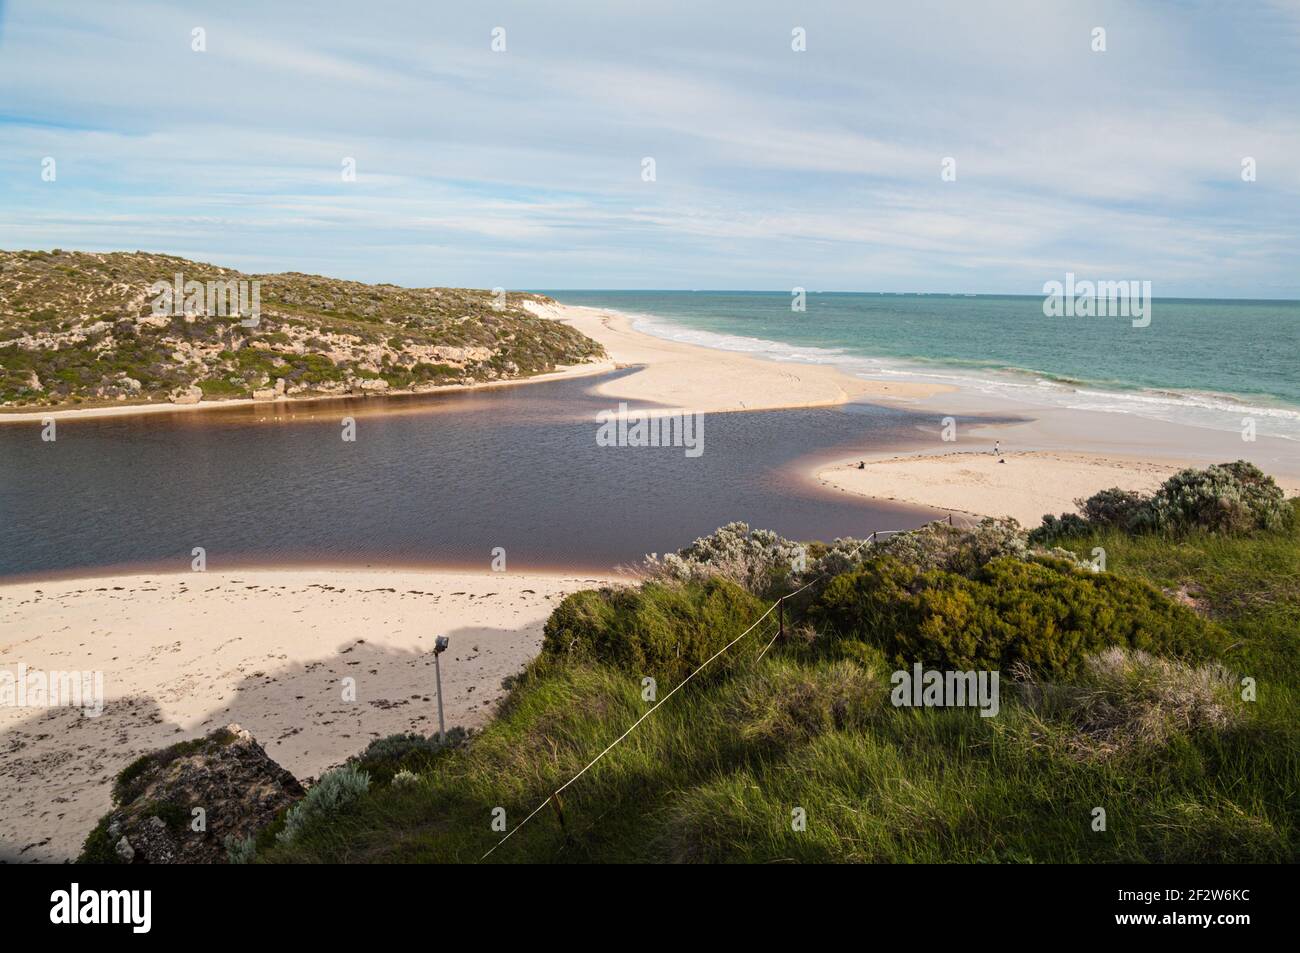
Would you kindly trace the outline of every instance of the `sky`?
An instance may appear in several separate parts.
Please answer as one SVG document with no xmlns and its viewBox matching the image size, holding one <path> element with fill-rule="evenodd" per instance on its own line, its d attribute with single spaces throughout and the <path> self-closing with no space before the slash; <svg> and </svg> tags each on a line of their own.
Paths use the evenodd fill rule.
<svg viewBox="0 0 1300 953">
<path fill-rule="evenodd" d="M 1036 293 L 1068 272 L 1095 280 L 1150 280 L 1155 296 L 1300 298 L 1300 0 L 1089 2 L 889 2 L 605 0 L 601 2 L 185 2 L 0 0 L 0 248 L 160 251 L 254 272 L 297 271 L 416 286 Z"/>
</svg>

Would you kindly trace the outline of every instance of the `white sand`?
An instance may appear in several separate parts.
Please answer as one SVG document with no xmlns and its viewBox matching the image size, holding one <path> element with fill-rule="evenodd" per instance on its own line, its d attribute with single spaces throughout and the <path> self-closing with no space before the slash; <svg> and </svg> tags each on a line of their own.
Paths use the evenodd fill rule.
<svg viewBox="0 0 1300 953">
<path fill-rule="evenodd" d="M 548 307 L 529 303 L 530 311 L 566 323 L 602 344 L 619 367 L 642 365 L 641 369 L 625 377 L 598 385 L 594 392 L 618 400 L 654 402 L 676 410 L 699 412 L 720 412 L 836 405 L 855 399 L 886 400 L 911 400 L 948 392 L 954 388 L 934 383 L 862 380 L 831 366 L 770 361 L 744 354 L 663 339 L 634 330 L 629 316 L 614 311 L 567 305 Z"/>
<path fill-rule="evenodd" d="M 1007 453 L 997 456 L 987 450 L 938 454 L 917 454 L 865 460 L 865 468 L 859 470 L 856 463 L 841 463 L 817 472 L 818 478 L 831 487 L 883 500 L 920 504 L 974 516 L 1011 516 L 1027 527 L 1037 527 L 1043 515 L 1075 511 L 1074 500 L 1110 487 L 1149 492 L 1186 464 L 1169 461 L 1153 461 L 1110 455 L 1042 451 Z M 1278 481 L 1290 495 L 1300 491 L 1300 481 L 1283 478 Z"/>
<path fill-rule="evenodd" d="M 300 778 L 312 777 L 362 749 L 372 739 L 403 731 L 434 732 L 437 727 L 433 658 L 434 635 L 451 637 L 442 667 L 446 724 L 481 727 L 502 695 L 501 679 L 520 670 L 540 649 L 543 623 L 564 594 L 607 581 L 577 576 L 360 570 L 254 570 L 117 577 L 0 585 L 0 670 L 103 672 L 104 712 L 93 718 L 67 708 L 0 708 L 0 861 L 60 861 L 76 854 L 84 837 L 110 805 L 111 778 L 136 756 L 193 737 L 234 721 L 249 729 L 272 757 Z M 343 678 L 356 679 L 356 701 L 343 701 Z"/>
</svg>

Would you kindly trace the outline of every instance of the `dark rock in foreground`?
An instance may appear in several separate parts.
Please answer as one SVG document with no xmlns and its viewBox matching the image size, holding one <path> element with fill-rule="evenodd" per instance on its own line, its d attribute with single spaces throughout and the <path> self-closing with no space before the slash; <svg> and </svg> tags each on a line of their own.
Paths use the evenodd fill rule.
<svg viewBox="0 0 1300 953">
<path fill-rule="evenodd" d="M 199 739 L 182 742 L 136 760 L 119 774 L 113 789 L 114 809 L 103 817 L 87 838 L 78 863 L 224 863 L 227 858 L 226 839 L 243 840 L 256 834 L 305 793 L 296 778 L 269 757 L 248 731 L 235 723 Z"/>
</svg>

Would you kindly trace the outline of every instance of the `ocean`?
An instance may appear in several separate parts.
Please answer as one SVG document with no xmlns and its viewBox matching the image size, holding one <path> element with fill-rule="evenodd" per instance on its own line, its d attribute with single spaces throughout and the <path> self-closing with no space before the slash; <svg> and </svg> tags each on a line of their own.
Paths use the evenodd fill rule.
<svg viewBox="0 0 1300 953">
<path fill-rule="evenodd" d="M 833 293 L 807 292 L 804 312 L 792 311 L 792 294 L 782 292 L 602 291 L 545 291 L 563 303 L 611 308 L 633 315 L 636 329 L 670 339 L 756 354 L 775 360 L 836 364 L 850 372 L 876 378 L 902 377 L 936 380 L 979 392 L 1032 403 L 1128 414 L 1238 432 L 1244 417 L 1254 418 L 1258 434 L 1300 440 L 1300 301 L 1154 299 L 1149 327 L 1135 327 L 1127 317 L 1045 317 L 1042 296 Z"/>
</svg>

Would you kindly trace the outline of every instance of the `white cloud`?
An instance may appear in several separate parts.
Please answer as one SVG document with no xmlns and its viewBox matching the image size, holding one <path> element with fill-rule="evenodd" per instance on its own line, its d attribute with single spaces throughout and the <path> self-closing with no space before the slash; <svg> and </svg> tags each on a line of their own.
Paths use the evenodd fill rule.
<svg viewBox="0 0 1300 953">
<path fill-rule="evenodd" d="M 494 260 L 510 262 L 512 286 L 768 286 L 771 275 L 813 270 L 824 288 L 859 288 L 864 273 L 940 290 L 1031 291 L 1065 262 L 1245 296 L 1263 288 L 1299 296 L 1300 99 L 1287 66 L 1295 19 L 1286 7 L 1253 21 L 1201 5 L 1191 17 L 1161 3 L 843 6 L 793 12 L 784 5 L 662 3 L 653 11 L 571 4 L 438 9 L 412 3 L 359 13 L 353 4 L 318 4 L 311 14 L 244 1 L 178 8 L 127 1 L 77 10 L 11 2 L 0 66 L 0 176 L 8 215 L 0 231 L 5 246 L 203 248 L 269 269 L 325 270 L 343 261 L 352 276 L 468 285 L 487 278 Z M 1109 52 L 1092 54 L 1086 37 L 1095 22 L 1108 27 Z M 510 52 L 492 54 L 488 30 L 499 22 L 509 29 Z M 39 182 L 39 159 L 48 154 L 61 163 L 57 185 Z M 1257 183 L 1240 182 L 1240 159 L 1249 154 L 1260 163 Z M 809 52 L 788 50 L 794 23 L 808 27 Z M 642 182 L 639 161 L 648 154 L 658 162 L 658 182 Z M 190 51 L 189 29 L 208 29 L 208 53 Z M 942 157 L 957 158 L 958 182 L 939 181 Z M 342 157 L 357 159 L 357 182 L 340 181 Z M 1204 56 L 1216 36 L 1229 36 L 1220 62 Z"/>
</svg>

